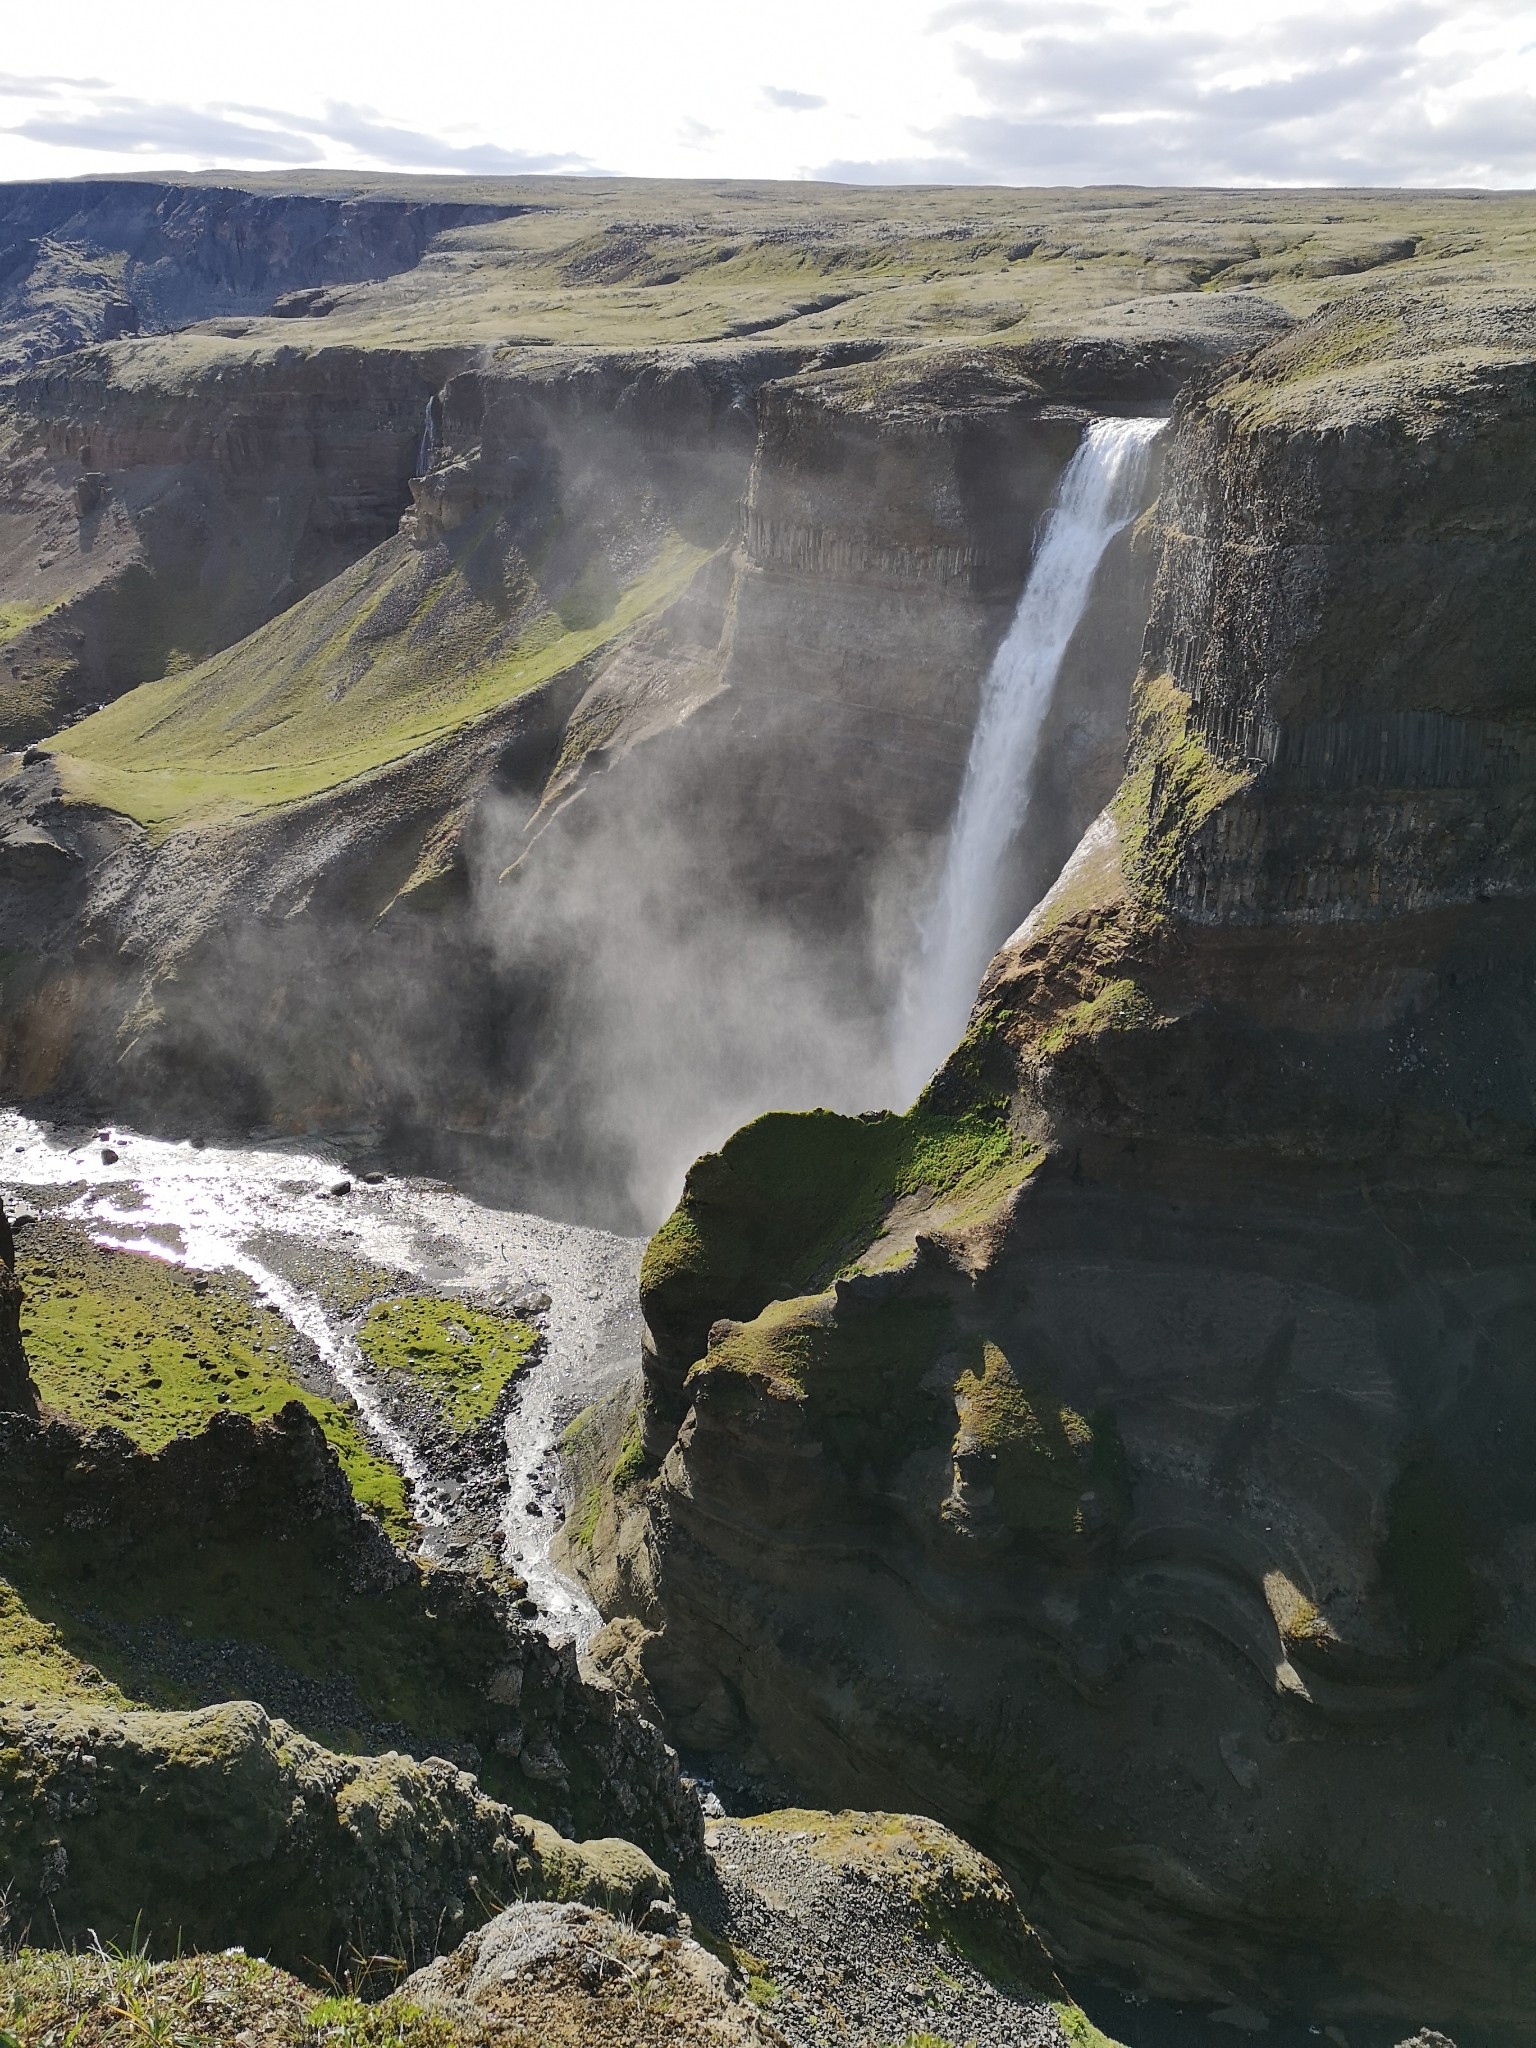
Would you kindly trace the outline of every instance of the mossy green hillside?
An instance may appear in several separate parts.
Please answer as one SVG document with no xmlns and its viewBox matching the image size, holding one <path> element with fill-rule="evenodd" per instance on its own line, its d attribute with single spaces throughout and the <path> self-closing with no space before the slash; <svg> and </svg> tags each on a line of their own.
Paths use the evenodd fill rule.
<svg viewBox="0 0 1536 2048">
<path fill-rule="evenodd" d="M 1036 1154 L 1010 1132 L 1005 1117 L 991 1104 L 944 1114 L 922 1103 L 908 1113 L 849 1117 L 826 1111 L 765 1114 L 733 1135 L 719 1153 L 706 1155 L 690 1169 L 678 1207 L 651 1240 L 642 1263 L 641 1286 L 648 1319 L 702 1352 L 704 1334 L 716 1318 L 753 1316 L 767 1301 L 809 1293 L 852 1265 L 877 1241 L 894 1206 L 915 1196 L 942 1216 L 986 1207 L 1029 1171 Z"/>
<path fill-rule="evenodd" d="M 61 1945 L 134 1941 L 163 1956 L 242 1945 L 313 1977 L 378 1991 L 456 1941 L 512 1899 L 581 1902 L 612 1914 L 633 1915 L 669 1890 L 665 1874 L 632 1843 L 610 1837 L 581 1843 L 487 1795 L 472 1775 L 395 1751 L 351 1758 L 326 1749 L 246 1699 L 190 1713 L 119 1712 L 101 1706 L 0 1709 L 0 1808 L 6 1823 L 8 1906 L 16 1935 L 45 1929 Z"/>
<path fill-rule="evenodd" d="M 1217 299 L 1230 290 L 1255 293 L 1302 315 L 1386 276 L 1442 285 L 1475 268 L 1529 262 L 1533 237 L 1531 200 L 1524 194 L 1333 191 L 1216 192 L 1154 189 L 885 188 L 809 183 L 546 179 L 455 181 L 464 196 L 525 202 L 517 216 L 450 232 L 413 271 L 341 293 L 322 330 L 328 343 L 346 346 L 664 347 L 760 335 L 822 343 L 828 339 L 965 340 L 1084 327 L 1101 310 L 1175 293 Z M 201 331 L 116 345 L 129 365 L 294 345 L 292 320 L 243 321 L 236 336 Z"/>
<path fill-rule="evenodd" d="M 560 1442 L 561 1464 L 573 1503 L 565 1527 L 569 1540 L 587 1550 L 592 1546 L 604 1508 L 611 1496 L 619 1501 L 634 1493 L 645 1479 L 647 1469 L 640 1414 L 631 1404 L 627 1391 L 581 1411 L 566 1428 Z"/>
<path fill-rule="evenodd" d="M 133 1704 L 129 1694 L 106 1678 L 82 1654 L 70 1650 L 64 1630 L 37 1617 L 12 1585 L 0 1576 L 0 1700 L 91 1699 L 119 1707 Z M 8 1563 L 4 1547 L 0 1547 L 0 1567 Z"/>
<path fill-rule="evenodd" d="M 537 1329 L 518 1318 L 430 1295 L 411 1294 L 378 1301 L 369 1308 L 356 1334 L 364 1358 L 377 1372 L 404 1377 L 417 1387 L 444 1426 L 459 1435 L 490 1418 L 515 1375 L 527 1364 L 540 1340 Z"/>
<path fill-rule="evenodd" d="M 236 1692 L 262 1696 L 305 1734 L 346 1755 L 365 1755 L 399 1741 L 421 1755 L 473 1748 L 483 1754 L 478 1774 L 492 1795 L 540 1811 L 542 1792 L 494 1747 L 507 1713 L 488 1698 L 487 1685 L 508 1654 L 498 1601 L 458 1573 L 407 1571 L 395 1585 L 358 1592 L 330 1522 L 296 1516 L 287 1530 L 176 1526 L 126 1534 L 108 1525 L 71 1527 L 67 1504 L 40 1498 L 25 1484 L 5 1502 L 6 1537 L 0 1548 L 0 1701 L 67 1701 L 92 1709 L 114 1704 L 178 1711 Z M 576 1799 L 596 1796 L 571 1759 Z"/>
<path fill-rule="evenodd" d="M 602 585 L 607 605 L 595 619 L 579 577 L 563 620 L 560 593 L 543 594 L 528 564 L 494 532 L 475 530 L 453 549 L 415 550 L 404 540 L 392 540 L 238 644 L 187 672 L 142 685 L 49 742 L 68 793 L 136 819 L 157 832 L 196 820 L 249 814 L 317 795 L 433 744 L 579 665 L 661 610 L 679 594 L 708 551 L 669 533 L 625 582 Z"/>
<path fill-rule="evenodd" d="M 351 1405 L 304 1388 L 290 1362 L 299 1339 L 279 1314 L 259 1303 L 248 1283 L 235 1274 L 194 1274 L 157 1257 L 106 1249 L 67 1226 L 41 1222 L 21 1238 L 17 1272 L 24 1290 L 23 1337 L 42 1400 L 49 1409 L 88 1428 L 110 1423 L 151 1452 L 183 1432 L 194 1432 L 225 1407 L 264 1420 L 297 1398 L 314 1414 L 336 1452 L 356 1497 L 403 1540 L 413 1529 L 402 1474 L 369 1441 Z"/>
</svg>

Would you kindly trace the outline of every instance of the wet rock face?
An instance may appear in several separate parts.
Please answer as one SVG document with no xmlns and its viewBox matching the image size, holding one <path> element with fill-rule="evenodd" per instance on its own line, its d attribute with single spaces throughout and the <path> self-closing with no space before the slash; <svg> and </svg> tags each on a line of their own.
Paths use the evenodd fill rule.
<svg viewBox="0 0 1536 2048">
<path fill-rule="evenodd" d="M 1529 310 L 1476 303 L 1459 329 L 1446 309 L 1379 308 L 1346 336 L 1325 317 L 1183 405 L 1173 435 L 1156 601 L 1122 788 L 1058 887 L 992 964 L 967 1040 L 935 1085 L 934 1111 L 1007 1120 L 1028 1169 L 968 1209 L 860 1181 L 815 1259 L 769 1269 L 813 1183 L 780 1166 L 781 1199 L 711 1158 L 648 1258 L 650 1482 L 600 1524 L 604 1597 L 642 1623 L 644 1676 L 683 1744 L 730 1754 L 808 1796 L 930 1811 L 1000 1858 L 1058 1955 L 1184 1999 L 1530 2032 L 1533 1913 L 1522 1865 L 1536 1764 L 1526 1713 L 1536 1430 L 1526 1364 L 1536 1323 L 1536 1045 L 1528 997 L 1536 964 L 1531 671 L 1511 658 L 1535 567 L 1528 513 Z"/>
</svg>

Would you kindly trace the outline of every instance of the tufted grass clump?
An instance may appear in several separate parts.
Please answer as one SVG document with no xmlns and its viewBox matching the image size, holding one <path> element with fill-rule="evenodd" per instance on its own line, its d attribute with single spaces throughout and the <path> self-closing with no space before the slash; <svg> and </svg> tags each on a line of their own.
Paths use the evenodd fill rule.
<svg viewBox="0 0 1536 2048">
<path fill-rule="evenodd" d="M 460 2036 L 447 2021 L 395 1996 L 373 2005 L 352 1997 L 323 1995 L 257 1957 L 238 1952 L 153 1961 L 143 1947 L 100 1945 L 81 1951 L 24 1947 L 0 1957 L 0 2044 L 7 2048 L 122 2048 L 228 2048 L 233 2041 L 260 2041 L 264 2048 L 460 2048 Z"/>
</svg>

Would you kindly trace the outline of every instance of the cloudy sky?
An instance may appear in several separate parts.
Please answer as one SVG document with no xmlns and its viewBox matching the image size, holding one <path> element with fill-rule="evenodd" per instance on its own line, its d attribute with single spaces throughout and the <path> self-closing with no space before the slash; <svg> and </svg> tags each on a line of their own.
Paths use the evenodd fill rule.
<svg viewBox="0 0 1536 2048">
<path fill-rule="evenodd" d="M 1536 7 L 1528 0 L 961 0 L 456 0 L 454 6 L 397 6 L 390 0 L 275 0 L 235 7 L 208 0 L 70 0 L 68 7 L 10 9 L 0 60 L 0 179 L 177 167 L 609 172 L 640 175 L 1021 183 L 1371 184 L 1536 186 Z"/>
</svg>

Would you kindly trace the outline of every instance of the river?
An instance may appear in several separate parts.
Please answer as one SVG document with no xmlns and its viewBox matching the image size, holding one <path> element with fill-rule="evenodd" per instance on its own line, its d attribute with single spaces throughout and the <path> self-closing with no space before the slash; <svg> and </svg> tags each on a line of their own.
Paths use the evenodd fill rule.
<svg viewBox="0 0 1536 2048">
<path fill-rule="evenodd" d="M 584 1592 L 554 1570 L 548 1551 L 559 1522 L 555 1446 L 568 1421 L 635 1370 L 639 1356 L 638 1268 L 643 1242 L 518 1212 L 487 1208 L 439 1181 L 388 1177 L 376 1185 L 347 1174 L 337 1148 L 320 1138 L 231 1146 L 163 1141 L 115 1125 L 106 1139 L 94 1127 L 56 1126 L 8 1110 L 0 1112 L 0 1190 L 10 1211 L 36 1204 L 82 1225 L 98 1243 L 168 1259 L 196 1270 L 239 1272 L 314 1346 L 339 1390 L 350 1396 L 379 1446 L 410 1476 L 427 1536 L 446 1519 L 447 1503 L 411 1443 L 400 1434 L 373 1391 L 348 1321 L 317 1286 L 299 1279 L 315 1249 L 400 1271 L 433 1291 L 510 1299 L 531 1292 L 547 1293 L 546 1346 L 526 1373 L 507 1427 L 506 1561 L 526 1580 L 550 1633 L 585 1640 L 600 1619 Z"/>
</svg>

